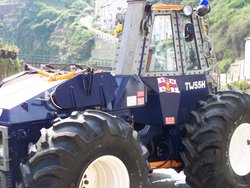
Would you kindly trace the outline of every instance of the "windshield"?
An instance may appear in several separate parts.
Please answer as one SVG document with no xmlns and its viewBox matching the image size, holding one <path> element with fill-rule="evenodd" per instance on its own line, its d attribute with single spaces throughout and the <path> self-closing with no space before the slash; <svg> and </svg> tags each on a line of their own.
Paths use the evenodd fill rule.
<svg viewBox="0 0 250 188">
<path fill-rule="evenodd" d="M 155 72 L 176 71 L 177 69 L 175 51 L 174 47 L 173 32 L 171 19 L 171 15 L 155 15 L 154 22 L 153 30 L 151 38 L 151 43 L 149 51 L 148 60 L 146 68 L 146 72 Z"/>
</svg>

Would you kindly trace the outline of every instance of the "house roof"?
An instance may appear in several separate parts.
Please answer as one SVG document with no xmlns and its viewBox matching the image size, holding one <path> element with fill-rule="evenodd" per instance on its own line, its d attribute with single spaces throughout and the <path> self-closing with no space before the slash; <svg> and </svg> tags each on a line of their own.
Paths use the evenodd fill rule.
<svg viewBox="0 0 250 188">
<path fill-rule="evenodd" d="M 106 0 L 108 1 L 104 1 L 104 3 L 100 6 L 103 7 L 108 6 L 112 4 L 115 0 Z"/>
<path fill-rule="evenodd" d="M 124 6 L 124 4 L 127 4 L 127 1 L 125 0 L 105 0 L 107 1 L 103 1 L 103 3 L 99 6 L 102 8 L 107 6 L 111 6 L 112 4 L 116 2 L 117 3 L 121 5 L 117 7 L 118 9 L 118 7 L 122 8 L 126 8 Z"/>
<path fill-rule="evenodd" d="M 244 64 L 244 60 L 236 60 L 235 62 L 230 65 L 233 66 L 238 66 L 242 64 L 243 62 Z M 250 40 L 250 39 L 249 38 L 249 40 Z"/>
</svg>

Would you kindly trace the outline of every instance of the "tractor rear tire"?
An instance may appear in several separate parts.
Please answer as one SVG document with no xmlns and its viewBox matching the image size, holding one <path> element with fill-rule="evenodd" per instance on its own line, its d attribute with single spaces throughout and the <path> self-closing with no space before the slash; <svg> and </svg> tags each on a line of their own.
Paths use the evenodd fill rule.
<svg viewBox="0 0 250 188">
<path fill-rule="evenodd" d="M 250 96 L 244 93 L 240 93 L 231 91 L 221 92 L 217 94 L 210 94 L 206 101 L 201 101 L 197 111 L 192 112 L 191 122 L 186 124 L 187 135 L 183 140 L 183 145 L 187 148 L 185 152 L 181 154 L 185 165 L 184 172 L 186 175 L 186 181 L 191 187 L 206 188 L 231 188 L 229 187 L 245 188 L 250 187 Z"/>
<path fill-rule="evenodd" d="M 128 124 L 119 118 L 103 112 L 94 110 L 88 110 L 81 114 L 78 112 L 73 112 L 69 118 L 62 120 L 58 120 L 50 129 L 42 129 L 42 134 L 36 145 L 31 146 L 29 159 L 25 164 L 21 164 L 21 170 L 23 177 L 23 187 L 44 188 L 119 188 L 143 188 L 149 186 L 147 162 L 148 152 L 139 140 L 137 132 Z"/>
</svg>

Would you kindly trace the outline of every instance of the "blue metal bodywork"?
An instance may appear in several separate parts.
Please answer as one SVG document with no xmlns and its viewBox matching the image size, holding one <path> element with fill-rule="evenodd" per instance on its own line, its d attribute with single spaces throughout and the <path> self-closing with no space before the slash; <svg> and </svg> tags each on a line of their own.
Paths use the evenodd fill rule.
<svg viewBox="0 0 250 188">
<path fill-rule="evenodd" d="M 20 177 L 19 166 L 22 160 L 27 157 L 28 151 L 28 146 L 31 142 L 35 143 L 39 138 L 41 134 L 40 133 L 41 128 L 47 128 L 51 126 L 53 121 L 55 118 L 54 114 L 60 113 L 66 117 L 68 113 L 61 112 L 47 101 L 45 92 L 51 92 L 55 86 L 62 82 L 52 82 L 50 83 L 43 79 L 40 75 L 36 74 L 26 74 L 14 80 L 2 85 L 0 89 L 0 127 L 8 127 L 8 147 L 6 152 L 8 152 L 8 158 L 5 160 L 9 161 L 8 167 L 0 172 L 5 174 L 8 182 L 8 187 L 15 187 L 15 183 L 20 180 L 21 176 Z"/>
<path fill-rule="evenodd" d="M 159 92 L 159 84 L 156 77 L 141 78 L 135 75 L 131 76 L 115 76 L 106 72 L 107 73 L 84 74 L 80 74 L 73 78 L 63 81 L 49 82 L 37 74 L 27 74 L 4 85 L 0 89 L 0 108 L 1 112 L 0 119 L 0 126 L 4 127 L 8 127 L 8 139 L 9 167 L 6 173 L 10 171 L 8 178 L 12 187 L 20 180 L 19 165 L 27 156 L 29 143 L 36 143 L 40 136 L 40 129 L 52 126 L 55 119 L 68 117 L 72 111 L 78 110 L 83 111 L 90 108 L 98 108 L 119 116 L 128 122 L 133 123 L 135 127 L 139 132 L 145 145 L 147 145 L 151 139 L 155 139 L 156 142 L 165 143 L 167 139 L 173 147 L 173 151 L 171 151 L 171 158 L 180 160 L 179 154 L 181 149 L 182 127 L 177 125 L 182 125 L 192 109 L 193 110 L 198 100 L 203 100 L 208 93 L 208 87 L 190 90 L 187 83 L 192 83 L 197 81 L 206 80 L 204 75 L 187 76 L 171 77 L 175 79 L 180 93 L 175 93 Z M 151 161 L 164 160 L 167 150 L 160 156 L 153 155 L 148 159 Z M 167 116 L 177 121 L 169 125 L 166 121 Z M 148 129 L 141 129 L 139 126 L 149 124 Z"/>
<path fill-rule="evenodd" d="M 56 87 L 53 93 L 54 100 L 58 107 L 62 109 L 66 109 L 73 110 L 71 109 L 79 110 L 83 109 L 87 107 L 96 106 L 101 106 L 105 107 L 112 102 L 113 98 L 114 100 L 116 86 L 117 86 L 116 82 L 114 78 L 111 74 L 106 72 L 107 73 L 87 74 L 81 74 L 71 79 Z"/>
<path fill-rule="evenodd" d="M 159 88 L 158 77 L 147 77 L 142 79 L 147 89 L 147 95 L 148 101 L 143 107 L 139 108 L 130 109 L 131 113 L 135 117 L 134 121 L 139 124 L 149 124 L 140 131 L 141 139 L 144 144 L 148 146 L 150 156 L 148 160 L 151 162 L 154 161 L 161 161 L 172 160 L 181 161 L 181 157 L 180 154 L 182 150 L 182 139 L 185 135 L 184 124 L 190 117 L 190 112 L 196 108 L 198 101 L 205 99 L 209 92 L 209 89 L 205 75 L 185 75 L 183 76 L 167 77 L 167 79 L 171 79 L 176 82 L 177 92 L 160 92 Z M 153 141 L 153 149 L 151 146 Z"/>
<path fill-rule="evenodd" d="M 94 109 L 101 110 L 120 117 L 133 126 L 138 132 L 143 143 L 147 146 L 150 155 L 148 161 L 163 161 L 172 160 L 181 161 L 180 153 L 182 149 L 181 141 L 185 133 L 183 126 L 190 116 L 190 112 L 195 109 L 198 101 L 205 99 L 209 92 L 209 85 L 206 78 L 206 67 L 191 71 L 186 68 L 181 51 L 185 48 L 181 45 L 180 36 L 176 36 L 178 39 L 176 47 L 180 47 L 178 62 L 180 69 L 175 72 L 163 73 L 165 72 L 149 73 L 144 71 L 144 76 L 141 71 L 145 66 L 147 55 L 146 51 L 149 49 L 149 40 L 145 38 L 142 46 L 142 50 L 138 75 L 117 75 L 115 76 L 108 72 L 79 74 L 72 78 L 58 81 L 49 82 L 48 80 L 37 73 L 30 72 L 3 84 L 0 83 L 0 131 L 7 129 L 7 134 L 2 139 L 7 143 L 3 151 L 7 155 L 5 156 L 6 166 L 1 167 L 1 157 L 0 160 L 0 173 L 7 178 L 8 183 L 7 187 L 16 187 L 15 184 L 22 181 L 19 169 L 20 163 L 27 159 L 28 153 L 28 147 L 30 143 L 36 143 L 41 134 L 40 131 L 43 128 L 49 128 L 57 118 L 66 118 L 74 111 L 83 111 L 87 109 Z M 176 28 L 176 33 L 180 33 L 178 28 Z M 176 16 L 176 24 L 179 21 Z M 161 14 L 165 15 L 165 11 Z"/>
<path fill-rule="evenodd" d="M 68 117 L 72 112 L 72 111 L 95 107 L 99 106 L 105 108 L 113 101 L 115 93 L 117 87 L 115 78 L 109 73 L 97 73 L 95 74 L 81 74 L 71 79 L 54 82 L 49 82 L 38 74 L 26 74 L 3 85 L 0 89 L 0 127 L 8 127 L 8 149 L 4 152 L 8 152 L 8 158 L 4 159 L 8 162 L 7 167 L 0 172 L 1 173 L 5 174 L 8 182 L 8 187 L 15 187 L 15 183 L 21 180 L 19 169 L 19 164 L 28 156 L 28 147 L 29 143 L 36 143 L 41 135 L 39 131 L 43 128 L 48 128 L 52 126 L 55 119 L 59 117 L 62 118 Z"/>
<path fill-rule="evenodd" d="M 137 101 L 136 102 L 135 104 L 128 104 L 129 100 L 128 97 L 131 97 L 136 96 L 136 100 L 137 100 L 138 95 L 138 92 L 142 92 L 144 95 L 144 99 L 145 99 L 144 103 L 146 103 L 147 102 L 145 96 L 146 89 L 144 84 L 141 80 L 139 76 L 135 75 L 131 75 L 133 76 L 116 76 L 116 81 L 118 86 L 116 90 L 115 97 L 112 104 L 113 107 L 112 108 L 114 111 L 123 109 L 127 109 L 129 107 L 136 107 L 145 105 L 143 104 L 138 104 Z"/>
<path fill-rule="evenodd" d="M 141 78 L 137 75 L 127 76 L 114 76 L 106 72 L 107 73 L 83 74 L 77 75 L 76 77 L 63 81 L 49 82 L 37 74 L 27 74 L 4 85 L 0 89 L 0 107 L 1 111 L 0 120 L 0 125 L 8 127 L 8 135 L 9 169 L 7 170 L 12 172 L 8 177 L 11 185 L 20 180 L 20 175 L 18 169 L 19 165 L 28 153 L 28 146 L 31 142 L 35 143 L 39 138 L 41 128 L 47 128 L 52 126 L 54 119 L 68 117 L 72 111 L 79 110 L 83 110 L 96 107 L 119 116 L 128 122 L 133 123 L 135 127 L 139 132 L 144 143 L 146 145 L 153 139 L 160 144 L 169 141 L 173 147 L 171 159 L 176 159 L 180 160 L 179 154 L 181 149 L 182 126 L 176 126 L 183 124 L 191 111 L 195 108 L 196 103 L 206 97 L 208 93 L 208 88 L 207 84 L 202 88 L 190 89 L 189 83 L 206 80 L 204 75 L 170 77 L 167 79 L 175 79 L 179 92 L 175 93 L 160 92 L 159 89 L 158 77 L 153 77 Z M 148 159 L 151 161 L 164 160 L 166 155 L 168 155 L 168 149 L 164 149 L 167 150 L 160 156 L 153 155 Z M 175 118 L 171 125 L 166 122 L 167 117 Z M 147 128 L 141 129 L 139 125 L 145 125 L 148 124 Z"/>
<path fill-rule="evenodd" d="M 135 122 L 145 124 L 145 123 L 153 125 L 167 125 L 166 118 L 172 117 L 176 120 L 173 124 L 183 124 L 191 111 L 194 110 L 196 105 L 199 100 L 204 100 L 207 95 L 208 95 L 209 91 L 207 84 L 205 75 L 191 75 L 189 76 L 184 76 L 168 77 L 168 79 L 174 79 L 180 92 L 176 93 L 172 92 L 171 93 L 163 92 L 159 92 L 159 84 L 157 81 L 157 77 L 142 78 L 143 83 L 144 82 L 148 89 L 147 95 L 148 99 L 148 103 L 144 107 L 135 109 L 130 109 L 135 118 Z M 201 82 L 201 81 L 205 83 L 204 87 L 200 88 L 194 88 L 190 90 L 189 83 Z"/>
</svg>

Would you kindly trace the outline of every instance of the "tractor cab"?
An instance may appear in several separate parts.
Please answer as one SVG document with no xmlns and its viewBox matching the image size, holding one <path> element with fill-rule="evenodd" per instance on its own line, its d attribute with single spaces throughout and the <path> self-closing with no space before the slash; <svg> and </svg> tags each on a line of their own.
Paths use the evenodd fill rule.
<svg viewBox="0 0 250 188">
<path fill-rule="evenodd" d="M 204 33 L 201 18 L 196 14 L 192 13 L 192 8 L 189 6 L 186 7 L 178 5 L 156 5 L 151 7 L 150 17 L 147 26 L 143 26 L 148 29 L 148 34 L 145 35 L 145 44 L 142 50 L 144 50 L 140 71 L 140 76 L 142 80 L 148 87 L 148 98 L 150 98 L 149 102 L 144 109 L 147 113 L 156 106 L 160 107 L 157 117 L 149 117 L 147 121 L 148 123 L 161 125 L 178 124 L 185 122 L 189 112 L 193 110 L 199 100 L 204 100 L 209 92 L 209 85 L 207 81 L 207 77 L 209 70 L 209 64 L 203 53 L 203 49 Z M 153 104 L 158 100 L 158 104 Z M 139 117 L 139 121 L 143 121 Z"/>
<path fill-rule="evenodd" d="M 192 110 L 194 110 L 198 101 L 204 100 L 212 88 L 210 79 L 208 79 L 210 70 L 208 60 L 211 48 L 207 38 L 206 27 L 203 22 L 203 18 L 199 14 L 204 12 L 199 9 L 195 10 L 190 6 L 174 5 L 159 5 L 157 4 L 153 6 L 146 4 L 141 16 L 138 11 L 133 16 L 125 19 L 125 23 L 121 40 L 121 47 L 118 56 L 117 70 L 116 75 L 126 76 L 133 75 L 138 75 L 145 86 L 146 99 L 145 106 L 131 109 L 133 115 L 136 123 L 155 125 L 167 125 L 180 124 L 184 123 Z M 140 29 L 133 28 L 135 22 L 140 25 Z M 135 3 L 142 4 L 139 1 L 133 1 L 133 7 Z M 124 58 L 119 58 L 121 53 Z M 136 34 L 131 36 L 131 32 Z M 153 114 L 150 116 L 145 114 Z"/>
<path fill-rule="evenodd" d="M 209 68 L 207 60 L 204 56 L 202 47 L 204 39 L 203 32 L 203 26 L 199 17 L 191 12 L 192 8 L 186 12 L 183 12 L 189 8 L 177 5 L 156 5 L 151 7 L 150 17 L 146 27 L 148 31 L 147 39 L 144 48 L 147 48 L 144 58 L 145 60 L 141 68 L 141 76 L 144 77 L 178 76 L 185 75 L 191 75 L 204 74 Z"/>
</svg>

